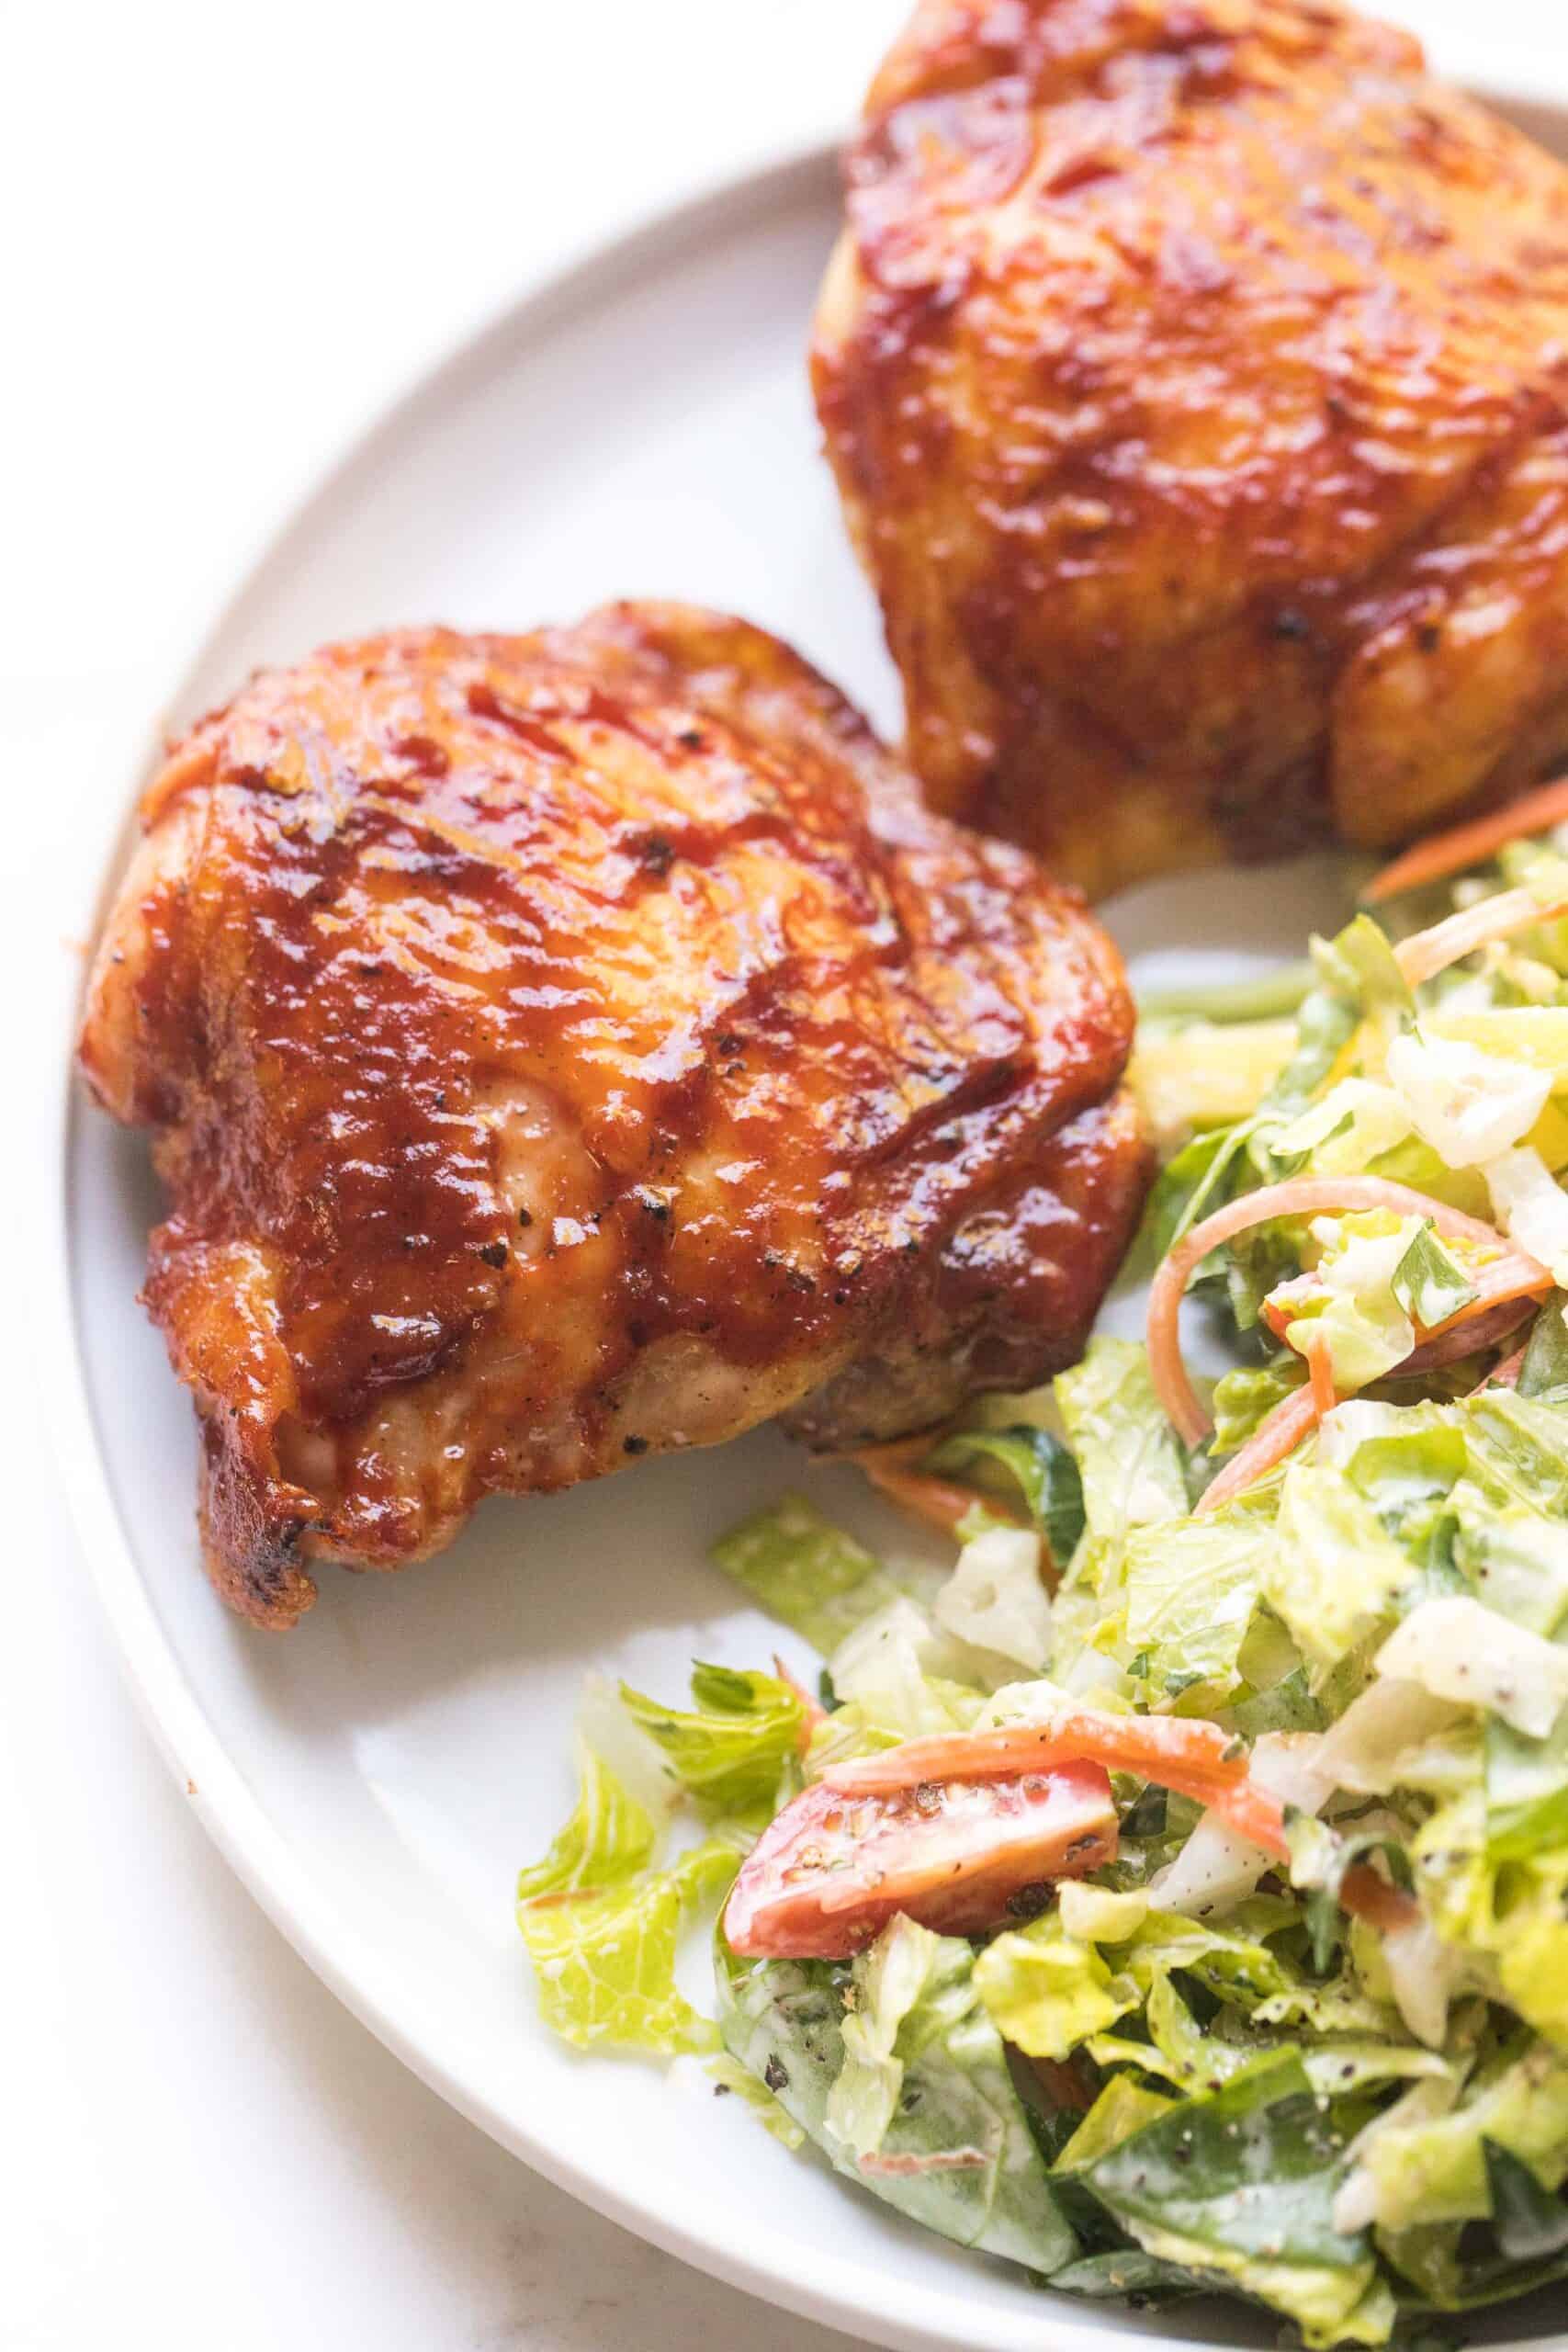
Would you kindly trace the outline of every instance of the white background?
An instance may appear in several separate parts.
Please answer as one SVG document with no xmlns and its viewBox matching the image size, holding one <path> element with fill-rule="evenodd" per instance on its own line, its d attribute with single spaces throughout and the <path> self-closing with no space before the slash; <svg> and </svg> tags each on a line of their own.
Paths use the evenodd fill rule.
<svg viewBox="0 0 1568 2352">
<path fill-rule="evenodd" d="M 0 1418 L 11 1451 L 0 1660 L 1 2346 L 25 2352 L 154 2342 L 167 2352 L 300 2352 L 374 2342 L 381 2352 L 749 2343 L 758 2352 L 824 2352 L 845 2340 L 763 2311 L 571 2205 L 443 2108 L 331 2000 L 228 1875 L 152 1749 L 101 1632 L 43 1438 L 28 1365 L 27 1238 L 48 1168 L 47 1114 L 29 1025 L 28 972 L 78 952 L 62 879 L 82 829 L 104 836 L 130 754 L 204 617 L 282 510 L 375 408 L 538 267 L 702 182 L 844 122 L 904 0 L 450 0 L 417 7 L 276 0 L 269 6 L 0 4 L 0 700 L 12 1069 L 20 1071 L 0 1175 L 14 1281 Z M 1402 0 L 1445 64 L 1517 88 L 1568 77 L 1565 0 Z"/>
</svg>

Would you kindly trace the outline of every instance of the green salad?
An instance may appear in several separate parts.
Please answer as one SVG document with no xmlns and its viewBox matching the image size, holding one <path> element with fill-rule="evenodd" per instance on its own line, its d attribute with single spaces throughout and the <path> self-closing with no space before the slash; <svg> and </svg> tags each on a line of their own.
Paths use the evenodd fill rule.
<svg viewBox="0 0 1568 2352">
<path fill-rule="evenodd" d="M 1134 1071 L 1164 1157 L 1134 1268 L 1150 1283 L 1147 1343 L 1104 1337 L 1047 1391 L 978 1403 L 963 1422 L 867 1462 L 882 1488 L 952 1538 L 938 1568 L 893 1542 L 879 1556 L 798 1495 L 775 1499 L 717 1544 L 716 1564 L 818 1660 L 811 1673 L 698 1663 L 678 1698 L 596 1681 L 583 1698 L 577 1809 L 519 1888 L 519 1919 L 546 2020 L 579 2047 L 694 2054 L 775 2133 L 930 2228 L 1084 2298 L 1238 2295 L 1287 2321 L 1309 2346 L 1413 2340 L 1454 2315 L 1568 2280 L 1568 855 L 1551 833 L 1497 830 L 1490 856 L 1457 874 L 1439 842 L 1390 871 L 1376 903 L 1264 994 L 1149 1010 Z M 713 1998 L 697 2007 L 676 1983 L 682 1936 L 712 1920 Z M 1220 1376 L 1198 1380 L 1186 1355 L 1201 1340 Z"/>
</svg>

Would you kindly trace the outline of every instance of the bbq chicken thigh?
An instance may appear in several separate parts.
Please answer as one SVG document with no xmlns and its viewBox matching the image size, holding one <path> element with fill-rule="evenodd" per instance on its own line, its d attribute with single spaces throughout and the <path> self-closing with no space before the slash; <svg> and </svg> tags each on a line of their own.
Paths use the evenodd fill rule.
<svg viewBox="0 0 1568 2352">
<path fill-rule="evenodd" d="M 875 80 L 848 165 L 847 222 L 820 298 L 812 368 L 828 449 L 907 691 L 908 754 L 934 805 L 1031 846 L 1096 895 L 1164 868 L 1284 853 L 1327 836 L 1376 846 L 1509 796 L 1568 752 L 1568 171 L 1509 127 L 1427 75 L 1415 40 L 1319 0 L 924 0 Z"/>
<path fill-rule="evenodd" d="M 410 632 L 333 648 L 253 683 L 176 749 L 144 799 L 144 836 L 109 922 L 92 980 L 80 1059 L 97 1097 L 119 1119 L 151 1125 L 172 1209 L 152 1238 L 145 1299 L 201 1417 L 203 1546 L 215 1584 L 247 1616 L 286 1626 L 313 1600 L 312 1561 L 391 1568 L 446 1544 L 484 1494 L 557 1489 L 658 1451 L 715 1442 L 784 1411 L 818 1445 L 921 1428 L 974 1388 L 1033 1381 L 1075 1355 L 1139 1210 L 1145 1147 L 1119 1086 L 1132 1021 L 1116 954 L 1080 905 L 1021 854 L 926 813 L 909 779 L 837 692 L 776 640 L 739 622 L 680 606 L 626 605 L 526 638 Z"/>
</svg>

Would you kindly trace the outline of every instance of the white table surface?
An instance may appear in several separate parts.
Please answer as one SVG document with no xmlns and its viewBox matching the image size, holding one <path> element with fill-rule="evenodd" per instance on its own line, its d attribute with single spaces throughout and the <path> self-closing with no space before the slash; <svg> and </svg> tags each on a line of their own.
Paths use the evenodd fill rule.
<svg viewBox="0 0 1568 2352">
<path fill-rule="evenodd" d="M 283 505 L 374 407 L 543 261 L 716 174 L 845 119 L 904 0 L 378 0 L 29 6 L 0 0 L 1 209 L 0 738 L 6 748 L 8 1030 L 28 1072 L 28 970 L 72 952 L 58 877 L 84 826 L 101 838 L 114 786 L 200 618 Z M 0 2001 L 6 2041 L 0 2346 L 21 2352 L 157 2344 L 167 2352 L 303 2352 L 374 2343 L 381 2352 L 749 2344 L 753 2352 L 825 2352 L 846 2340 L 770 2312 L 645 2246 L 536 2178 L 441 2105 L 330 1998 L 230 1876 L 152 1748 L 99 1623 L 42 1433 L 27 1359 L 26 1233 L 50 1168 L 39 1090 L 25 1085 L 0 1169 L 21 1329 L 0 1370 L 0 1421 L 11 1448 L 0 1692 Z M 1523 89 L 1568 48 L 1563 0 L 1402 0 L 1445 63 Z"/>
</svg>

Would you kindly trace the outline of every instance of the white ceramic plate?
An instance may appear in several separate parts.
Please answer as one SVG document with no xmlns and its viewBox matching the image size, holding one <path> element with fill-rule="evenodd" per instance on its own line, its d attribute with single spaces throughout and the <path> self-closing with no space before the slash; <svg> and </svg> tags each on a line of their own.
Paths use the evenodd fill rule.
<svg viewBox="0 0 1568 2352">
<path fill-rule="evenodd" d="M 787 1480 L 874 1534 L 877 1515 L 852 1476 L 814 1464 L 767 1431 L 721 1452 L 660 1462 L 550 1501 L 490 1504 L 445 1558 L 394 1579 L 323 1573 L 321 1602 L 294 1635 L 265 1637 L 225 1614 L 202 1578 L 194 1538 L 194 1419 L 135 1300 L 155 1199 L 142 1143 L 75 1103 L 67 1118 L 59 1303 L 48 1377 L 85 1544 L 132 1674 L 170 1757 L 223 1850 L 287 1936 L 361 2018 L 434 2087 L 509 2148 L 606 2213 L 736 2284 L 886 2345 L 1094 2352 L 1155 2335 L 1213 2345 L 1271 2342 L 1273 2327 L 1212 2305 L 1152 2319 L 1044 2299 L 1020 2276 L 917 2232 L 813 2162 L 787 2155 L 689 2061 L 671 2071 L 574 2057 L 541 2031 L 510 1907 L 514 1870 L 541 1850 L 570 1804 L 569 1730 L 581 1673 L 599 1664 L 675 1696 L 693 1654 L 742 1664 L 767 1658 L 776 1635 L 703 1560 L 707 1540 Z M 321 639 L 419 619 L 519 629 L 626 593 L 687 596 L 746 614 L 793 639 L 892 727 L 897 704 L 869 595 L 852 565 L 806 396 L 805 327 L 838 209 L 831 160 L 813 153 L 660 222 L 522 305 L 439 371 L 362 442 L 246 580 L 174 700 L 175 720 L 223 698 L 254 663 L 297 656 Z M 1142 894 L 1118 912 L 1122 940 L 1137 954 L 1212 968 L 1252 957 L 1295 952 L 1309 923 L 1334 920 L 1342 891 L 1323 862 L 1266 888 L 1201 879 Z M 104 843 L 106 888 L 123 853 Z"/>
</svg>

